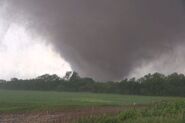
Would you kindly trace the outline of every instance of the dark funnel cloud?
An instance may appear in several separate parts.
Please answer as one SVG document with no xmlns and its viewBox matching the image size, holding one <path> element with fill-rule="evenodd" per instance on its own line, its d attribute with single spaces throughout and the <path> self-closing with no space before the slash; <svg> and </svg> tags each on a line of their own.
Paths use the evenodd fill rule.
<svg viewBox="0 0 185 123">
<path fill-rule="evenodd" d="M 49 42 L 53 44 L 58 52 L 69 62 L 74 70 L 78 71 L 81 75 L 94 77 L 95 79 L 102 80 L 118 80 L 129 75 L 135 67 L 144 61 L 151 61 L 159 57 L 161 54 L 170 52 L 174 45 L 178 45 L 185 42 L 182 40 L 175 40 L 179 37 L 185 35 L 185 6 L 183 0 L 7 0 L 9 3 L 9 7 L 12 12 L 16 14 L 16 18 L 24 20 L 28 22 L 28 30 L 43 36 L 47 38 Z"/>
</svg>

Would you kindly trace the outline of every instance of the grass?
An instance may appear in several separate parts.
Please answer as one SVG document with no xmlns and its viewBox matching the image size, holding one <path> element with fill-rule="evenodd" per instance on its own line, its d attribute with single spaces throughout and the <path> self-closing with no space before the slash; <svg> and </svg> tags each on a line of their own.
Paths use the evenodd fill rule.
<svg viewBox="0 0 185 123">
<path fill-rule="evenodd" d="M 121 113 L 115 116 L 104 116 L 88 118 L 79 120 L 77 123 L 185 123 L 185 101 L 172 101 L 168 102 L 168 101 L 163 102 L 165 101 L 158 103 L 153 105 L 150 107 L 143 109 L 132 109 Z"/>
<path fill-rule="evenodd" d="M 0 90 L 0 113 L 15 112 L 21 112 L 42 111 L 48 111 L 46 110 L 52 111 L 69 108 L 73 109 L 73 108 L 93 106 L 121 106 L 134 104 L 148 104 L 154 102 L 158 102 L 162 100 L 185 100 L 185 99 L 181 98 L 166 97 L 162 97 L 142 96 L 130 96 L 126 95 L 106 94 L 101 94 L 85 93 L 57 92 L 52 92 L 32 91 L 20 91 L 4 90 Z"/>
</svg>

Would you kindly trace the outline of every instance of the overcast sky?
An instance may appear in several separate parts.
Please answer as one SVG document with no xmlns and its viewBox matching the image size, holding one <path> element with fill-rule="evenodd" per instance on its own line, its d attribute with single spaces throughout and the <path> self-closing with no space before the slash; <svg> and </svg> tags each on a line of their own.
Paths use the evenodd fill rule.
<svg viewBox="0 0 185 123">
<path fill-rule="evenodd" d="M 134 76 L 139 77 L 150 72 L 160 72 L 165 74 L 169 74 L 175 72 L 185 73 L 185 68 L 184 64 L 185 60 L 185 4 L 184 0 L 0 0 L 0 78 L 5 79 L 16 77 L 24 78 L 33 77 L 46 73 L 63 75 L 66 71 L 73 70 L 77 71 L 83 76 L 89 76 L 99 80 L 119 80 L 125 77 L 130 77 Z"/>
<path fill-rule="evenodd" d="M 46 42 L 44 38 L 37 36 L 37 38 L 33 38 L 27 31 L 24 26 L 15 23 L 11 23 L 7 28 L 3 23 L 2 15 L 0 15 L 0 79 L 4 79 L 9 80 L 10 78 L 17 77 L 23 79 L 31 78 L 48 73 L 51 74 L 56 74 L 62 77 L 65 73 L 67 71 L 71 71 L 71 67 L 70 66 L 60 55 L 60 54 L 53 50 L 53 47 L 47 43 Z"/>
</svg>

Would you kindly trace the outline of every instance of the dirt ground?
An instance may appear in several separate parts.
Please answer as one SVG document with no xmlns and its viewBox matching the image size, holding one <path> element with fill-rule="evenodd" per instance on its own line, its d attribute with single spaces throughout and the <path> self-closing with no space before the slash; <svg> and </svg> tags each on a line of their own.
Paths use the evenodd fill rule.
<svg viewBox="0 0 185 123">
<path fill-rule="evenodd" d="M 85 118 L 98 116 L 109 115 L 113 115 L 125 110 L 129 108 L 135 108 L 132 106 L 127 106 L 123 107 L 94 107 L 79 109 L 70 110 L 66 111 L 54 112 L 46 112 L 28 113 L 16 113 L 4 114 L 0 114 L 0 123 L 69 123 L 73 122 L 72 123 L 79 120 L 79 119 L 84 117 Z M 140 105 L 135 107 L 144 107 Z"/>
</svg>

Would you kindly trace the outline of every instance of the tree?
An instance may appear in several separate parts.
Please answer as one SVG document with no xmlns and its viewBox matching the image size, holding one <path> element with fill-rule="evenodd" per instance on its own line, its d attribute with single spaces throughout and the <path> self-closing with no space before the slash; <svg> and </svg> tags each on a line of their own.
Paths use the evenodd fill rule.
<svg viewBox="0 0 185 123">
<path fill-rule="evenodd" d="M 18 81 L 20 79 L 16 78 L 11 78 L 11 81 Z"/>
<path fill-rule="evenodd" d="M 76 81 L 80 80 L 80 77 L 78 73 L 74 71 L 71 76 L 70 79 L 70 81 Z"/>
<path fill-rule="evenodd" d="M 56 81 L 62 79 L 60 77 L 55 74 L 52 75 L 46 74 L 43 75 L 38 77 L 35 79 L 46 81 Z"/>
<path fill-rule="evenodd" d="M 65 80 L 70 80 L 71 77 L 73 73 L 72 71 L 68 71 L 67 73 L 66 71 L 66 75 L 62 78 Z"/>
</svg>

